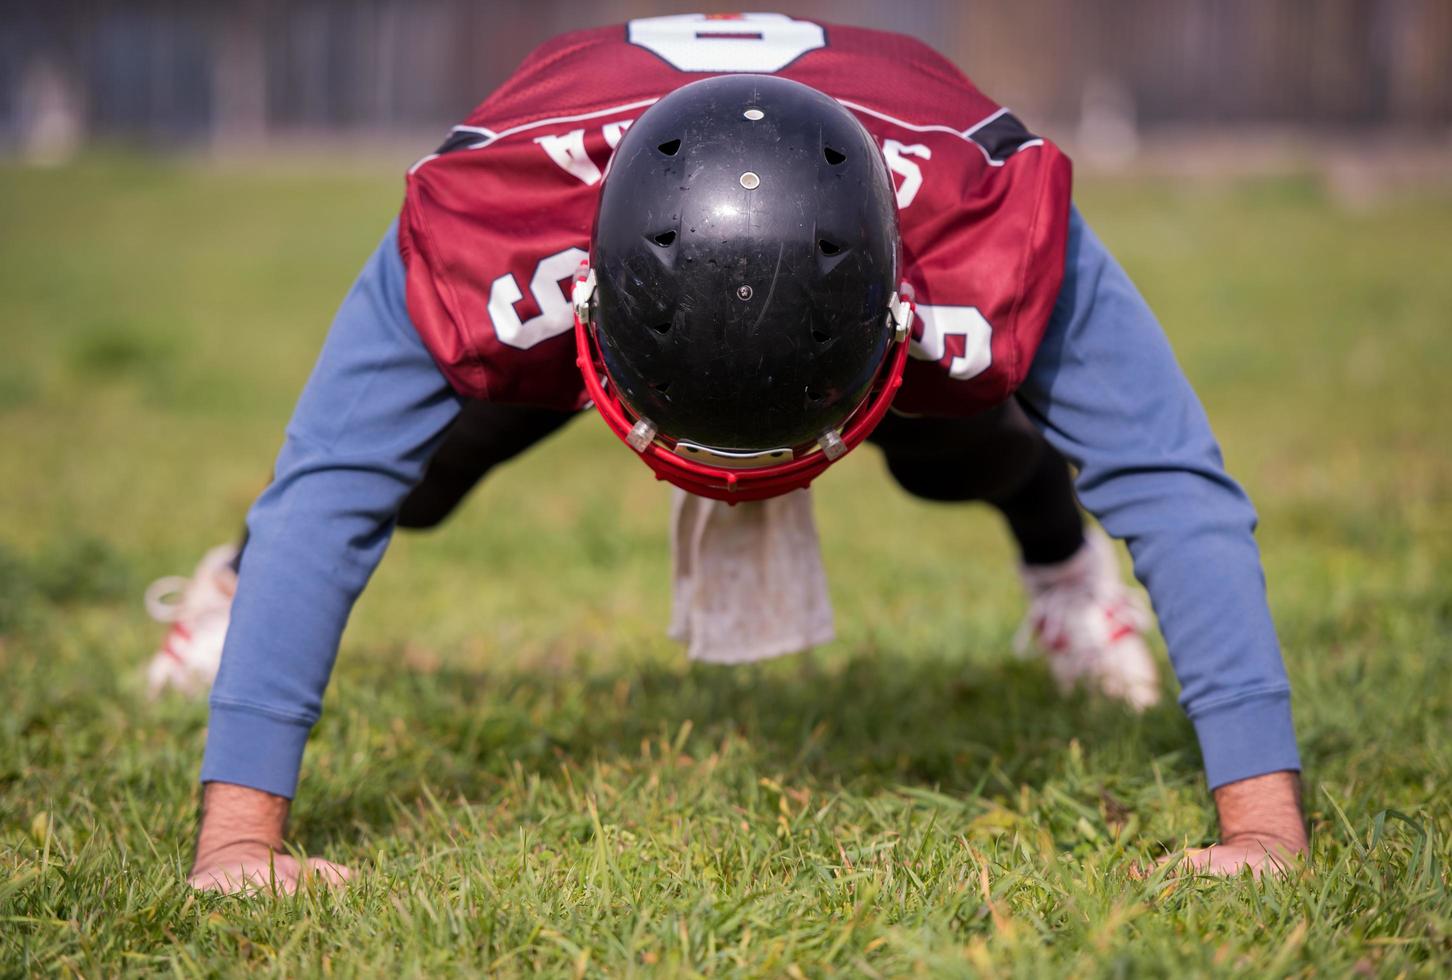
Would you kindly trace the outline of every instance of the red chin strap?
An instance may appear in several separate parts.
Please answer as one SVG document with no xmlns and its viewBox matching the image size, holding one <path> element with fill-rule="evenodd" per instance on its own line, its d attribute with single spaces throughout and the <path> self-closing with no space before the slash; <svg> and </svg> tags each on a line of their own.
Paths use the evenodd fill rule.
<svg viewBox="0 0 1452 980">
<path fill-rule="evenodd" d="M 589 293 L 576 303 L 574 327 L 577 350 L 577 364 L 583 376 L 586 391 L 608 426 L 620 439 L 630 445 L 659 478 L 695 495 L 733 503 L 766 499 L 806 487 L 838 459 L 863 442 L 885 416 L 901 383 L 908 355 L 912 304 L 910 288 L 905 284 L 900 289 L 902 312 L 891 311 L 899 323 L 896 337 L 866 396 L 843 422 L 838 449 L 831 457 L 816 443 L 794 448 L 792 461 L 753 468 L 735 469 L 709 465 L 683 458 L 663 442 L 670 437 L 657 433 L 641 451 L 630 441 L 638 419 L 601 380 L 605 373 L 595 343 L 581 312 L 588 312 Z M 582 268 L 577 280 L 577 289 L 586 283 L 587 270 Z"/>
</svg>

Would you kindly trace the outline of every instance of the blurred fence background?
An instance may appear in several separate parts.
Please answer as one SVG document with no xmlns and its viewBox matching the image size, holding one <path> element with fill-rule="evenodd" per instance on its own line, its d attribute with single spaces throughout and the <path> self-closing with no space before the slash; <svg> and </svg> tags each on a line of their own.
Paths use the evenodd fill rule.
<svg viewBox="0 0 1452 980">
<path fill-rule="evenodd" d="M 0 0 L 0 153 L 38 160 L 63 159 L 93 140 L 135 142 L 163 148 L 266 148 L 336 138 L 427 144 L 470 109 L 540 41 L 565 30 L 657 14 L 732 9 L 718 4 L 613 0 L 187 0 Z M 898 0 L 799 0 L 777 8 L 796 16 L 898 30 L 919 36 L 952 58 L 989 94 L 1009 104 L 1035 127 L 1092 152 L 1095 131 L 1111 131 L 1103 146 L 1125 147 L 1124 130 L 1140 136 L 1199 127 L 1225 133 L 1268 131 L 1452 146 L 1452 0 Z"/>
</svg>

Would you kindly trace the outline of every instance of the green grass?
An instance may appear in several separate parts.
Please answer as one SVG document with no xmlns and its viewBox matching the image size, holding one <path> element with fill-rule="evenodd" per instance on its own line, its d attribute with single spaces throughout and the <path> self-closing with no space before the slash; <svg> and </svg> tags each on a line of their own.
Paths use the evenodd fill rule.
<svg viewBox="0 0 1452 980">
<path fill-rule="evenodd" d="M 1309 180 L 1192 184 L 1100 182 L 1081 189 L 1081 206 L 1156 306 L 1221 435 L 1230 466 L 1258 501 L 1270 593 L 1295 688 L 1315 857 L 1308 871 L 1284 882 L 1131 879 L 1132 865 L 1215 832 L 1191 730 L 1173 703 L 1140 718 L 1098 703 L 1057 699 L 1042 668 L 1006 654 L 1021 606 L 1008 539 L 988 511 L 925 506 L 897 494 L 868 450 L 820 483 L 819 512 L 841 639 L 813 656 L 737 671 L 691 667 L 661 633 L 667 610 L 666 492 L 591 419 L 493 477 L 440 533 L 400 537 L 353 618 L 295 807 L 295 841 L 364 873 L 350 891 L 274 901 L 196 895 L 186 888 L 205 707 L 143 700 L 139 673 L 159 634 L 140 609 L 139 591 L 152 576 L 188 570 L 204 547 L 231 536 L 260 485 L 334 307 L 396 206 L 399 178 L 223 171 L 123 158 L 50 172 L 0 170 L 0 672 L 0 973 L 573 974 L 1370 974 L 1445 975 L 1452 966 L 1452 436 L 1452 194 L 1424 189 L 1344 212 Z"/>
</svg>

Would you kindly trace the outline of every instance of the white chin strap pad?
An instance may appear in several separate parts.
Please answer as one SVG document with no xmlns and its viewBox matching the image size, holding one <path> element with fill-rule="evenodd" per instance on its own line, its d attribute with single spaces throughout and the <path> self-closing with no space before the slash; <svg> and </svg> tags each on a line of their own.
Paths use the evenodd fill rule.
<svg viewBox="0 0 1452 980">
<path fill-rule="evenodd" d="M 834 639 L 833 618 L 809 488 L 765 500 L 730 505 L 673 488 L 671 542 L 673 562 L 673 609 L 669 636 L 687 645 L 690 659 L 726 664 L 743 663 L 799 652 Z"/>
</svg>

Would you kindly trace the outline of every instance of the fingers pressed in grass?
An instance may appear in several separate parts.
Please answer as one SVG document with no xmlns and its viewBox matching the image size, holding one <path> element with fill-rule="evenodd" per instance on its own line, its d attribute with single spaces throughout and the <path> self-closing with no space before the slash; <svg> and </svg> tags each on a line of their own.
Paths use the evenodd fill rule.
<svg viewBox="0 0 1452 980">
<path fill-rule="evenodd" d="M 1237 876 L 1249 869 L 1254 878 L 1259 879 L 1267 873 L 1279 877 L 1290 873 L 1294 865 L 1305 857 L 1301 851 L 1283 844 L 1258 840 L 1246 841 L 1230 841 L 1201 848 L 1190 848 L 1167 855 L 1159 859 L 1150 867 L 1136 866 L 1131 873 L 1135 878 L 1143 879 L 1160 870 L 1168 868 L 1170 875 L 1195 874 L 1228 877 Z"/>
<path fill-rule="evenodd" d="M 198 870 L 189 877 L 189 884 L 200 891 L 214 891 L 226 894 L 257 891 L 278 894 L 294 894 L 301 884 L 312 882 L 331 887 L 342 887 L 352 878 L 352 870 L 345 866 L 319 858 L 308 858 L 304 863 L 290 856 L 277 856 L 268 862 L 246 861 Z"/>
</svg>

